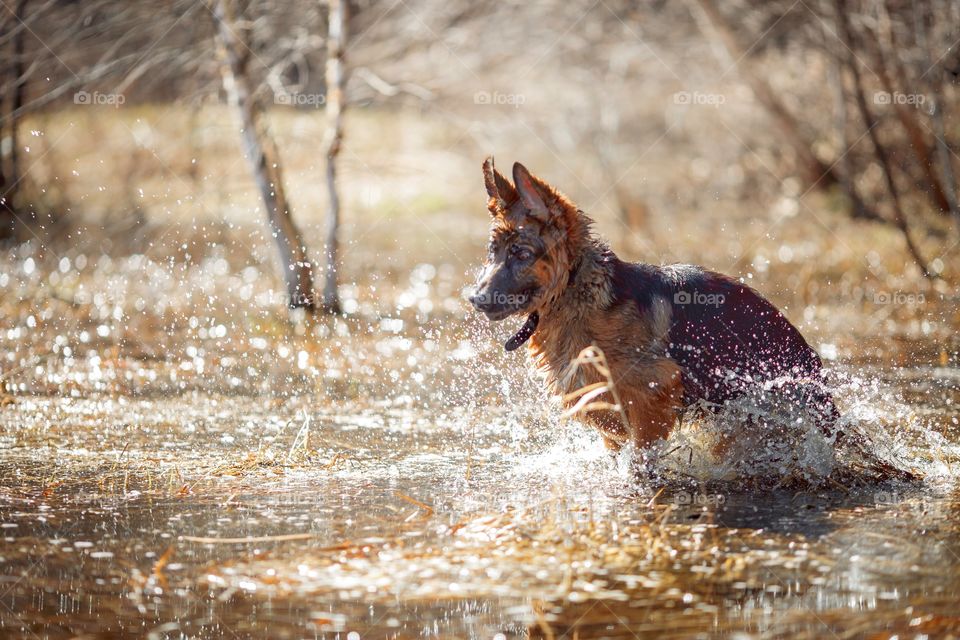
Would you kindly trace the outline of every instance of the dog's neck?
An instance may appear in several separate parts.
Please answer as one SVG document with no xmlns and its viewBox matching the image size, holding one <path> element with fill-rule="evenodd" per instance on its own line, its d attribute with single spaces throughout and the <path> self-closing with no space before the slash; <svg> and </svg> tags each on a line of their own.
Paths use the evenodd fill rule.
<svg viewBox="0 0 960 640">
<path fill-rule="evenodd" d="M 581 317 L 584 311 L 590 309 L 594 310 L 608 307 L 611 299 L 612 261 L 617 258 L 607 245 L 591 235 L 569 260 L 569 268 L 565 279 L 561 279 L 558 289 L 546 304 L 540 309 L 541 321 L 559 321 Z"/>
<path fill-rule="evenodd" d="M 571 265 L 566 277 L 555 292 L 539 310 L 540 318 L 538 328 L 529 341 L 528 349 L 538 367 L 554 382 L 564 374 L 556 368 L 570 362 L 593 341 L 588 320 L 597 312 L 610 306 L 612 295 L 612 265 L 616 257 L 606 244 L 593 237 L 588 237 L 570 261 Z"/>
</svg>

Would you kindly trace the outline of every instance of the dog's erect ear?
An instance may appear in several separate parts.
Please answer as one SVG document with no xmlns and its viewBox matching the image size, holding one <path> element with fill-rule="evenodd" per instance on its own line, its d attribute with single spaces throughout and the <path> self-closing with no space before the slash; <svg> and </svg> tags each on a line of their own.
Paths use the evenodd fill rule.
<svg viewBox="0 0 960 640">
<path fill-rule="evenodd" d="M 513 165 L 513 176 L 517 192 L 525 207 L 529 210 L 529 214 L 542 222 L 547 222 L 549 219 L 549 212 L 542 195 L 537 185 L 535 180 L 528 170 L 518 162 Z"/>
<path fill-rule="evenodd" d="M 483 164 L 483 171 L 486 190 L 489 197 L 494 199 L 499 207 L 504 211 L 508 209 L 519 197 L 514 187 L 507 178 L 495 169 L 493 156 L 488 156 Z M 491 208 L 491 213 L 496 215 L 496 211 Z"/>
</svg>

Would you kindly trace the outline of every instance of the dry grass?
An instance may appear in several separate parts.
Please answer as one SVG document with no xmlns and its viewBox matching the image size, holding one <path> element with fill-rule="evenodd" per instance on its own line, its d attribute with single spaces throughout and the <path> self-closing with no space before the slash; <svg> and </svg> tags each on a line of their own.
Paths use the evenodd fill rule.
<svg viewBox="0 0 960 640">
<path fill-rule="evenodd" d="M 302 396 L 333 411 L 391 406 L 418 407 L 443 414 L 464 407 L 512 407 L 532 425 L 542 424 L 540 384 L 528 375 L 522 354 L 505 355 L 498 346 L 511 326 L 489 327 L 467 309 L 460 295 L 483 248 L 487 213 L 474 200 L 479 189 L 471 162 L 444 164 L 451 174 L 435 180 L 427 168 L 437 160 L 409 163 L 395 174 L 385 170 L 383 180 L 412 180 L 413 187 L 397 190 L 417 198 L 442 184 L 442 208 L 416 208 L 410 199 L 402 207 L 419 222 L 361 199 L 352 203 L 348 217 L 344 301 L 347 317 L 293 323 L 284 308 L 271 245 L 254 221 L 259 217 L 242 162 L 228 168 L 232 177 L 204 173 L 225 170 L 215 158 L 229 152 L 224 136 L 212 134 L 197 148 L 199 166 L 183 162 L 181 171 L 198 171 L 200 178 L 190 189 L 222 188 L 235 203 L 246 202 L 252 217 L 235 216 L 236 207 L 219 207 L 231 222 L 210 218 L 181 180 L 166 180 L 166 191 L 142 200 L 147 222 L 123 239 L 109 237 L 109 230 L 126 219 L 113 213 L 104 218 L 107 234 L 89 227 L 89 216 L 78 216 L 79 234 L 42 251 L 36 243 L 3 255 L 0 282 L 0 388 L 3 404 L 38 396 L 96 398 L 155 397 L 196 392 L 242 397 L 268 395 L 282 406 L 286 398 Z M 828 357 L 848 362 L 891 361 L 910 366 L 950 367 L 957 360 L 960 313 L 951 296 L 941 298 L 919 278 L 887 268 L 901 254 L 893 234 L 838 221 L 835 234 L 810 226 L 800 215 L 779 217 L 773 227 L 716 205 L 731 217 L 727 231 L 710 244 L 702 243 L 698 216 L 688 211 L 671 217 L 671 242 L 688 258 L 716 265 L 750 247 L 749 254 L 791 256 L 750 265 L 752 284 L 778 301 Z M 200 472 L 213 477 L 267 471 L 278 474 L 300 462 L 338 468 L 353 460 L 352 451 L 313 449 L 306 429 L 297 441 L 264 449 L 260 444 Z M 189 114 L 177 110 L 160 117 L 146 109 L 99 120 L 87 111 L 68 114 L 72 119 L 95 118 L 96 130 L 121 150 L 136 117 L 151 123 L 155 151 L 174 168 L 175 130 Z M 71 177 L 72 198 L 107 207 L 113 195 L 96 188 L 114 168 L 104 156 L 91 163 L 85 137 L 67 135 L 43 161 L 58 176 L 58 159 L 74 157 L 89 170 Z M 51 451 L 72 443 L 100 447 L 68 421 L 58 441 L 49 430 L 18 430 L 6 440 L 21 451 L 35 447 Z M 361 158 L 390 146 L 392 138 L 378 135 L 388 122 L 376 114 L 362 114 L 354 147 Z M 922 304 L 875 304 L 869 296 L 881 287 L 888 292 L 928 292 Z M 315 123 L 310 115 L 279 113 L 275 127 L 308 135 Z M 347 193 L 362 194 L 368 170 L 348 162 L 344 173 Z M 613 220 L 598 207 L 599 230 L 630 245 Z M 307 175 L 309 160 L 291 148 L 290 180 Z M 307 229 L 320 222 L 321 201 L 297 209 Z M 199 111 L 196 128 L 219 122 L 221 111 Z M 62 115 L 47 123 L 48 138 L 67 121 Z M 155 481 L 180 488 L 173 469 Z M 864 257 L 880 266 L 881 277 L 865 269 Z M 156 170 L 156 158 L 140 167 L 145 176 Z M 128 482 L 111 469 L 111 482 Z M 406 152 L 419 158 L 415 144 Z"/>
<path fill-rule="evenodd" d="M 626 180 L 636 180 L 645 200 L 658 203 L 642 227 L 625 227 L 612 194 L 589 151 L 564 158 L 562 164 L 538 143 L 520 159 L 565 190 L 598 221 L 597 229 L 626 257 L 654 262 L 694 262 L 742 277 L 776 301 L 806 331 L 836 344 L 841 355 L 861 357 L 864 338 L 901 336 L 909 340 L 939 337 L 947 341 L 946 358 L 954 363 L 953 329 L 960 321 L 955 292 L 948 284 L 930 285 L 908 263 L 897 231 L 847 220 L 831 198 L 811 193 L 800 199 L 798 185 L 788 178 L 775 189 L 751 190 L 730 184 L 728 176 L 700 176 L 691 190 L 691 165 L 703 161 L 700 148 L 673 140 L 676 150 L 639 157 Z M 196 109 L 144 106 L 106 112 L 83 108 L 45 116 L 29 127 L 43 133 L 35 141 L 36 183 L 56 183 L 73 210 L 68 220 L 87 229 L 56 244 L 48 260 L 80 252 L 95 257 L 103 249 L 116 257 L 140 253 L 153 260 L 193 264 L 218 247 L 234 268 L 253 263 L 268 277 L 275 278 L 273 247 L 263 233 L 261 207 L 239 150 L 230 112 L 217 106 Z M 345 277 L 362 310 L 372 315 L 391 313 L 393 298 L 407 288 L 410 272 L 420 263 L 432 264 L 443 281 L 439 306 L 459 317 L 465 313 L 458 302 L 459 290 L 469 283 L 485 247 L 486 221 L 479 169 L 480 158 L 493 150 L 507 163 L 520 125 L 512 123 L 480 145 L 463 135 L 462 124 L 410 111 L 353 111 L 343 161 Z M 324 169 L 312 143 L 321 137 L 324 124 L 320 113 L 277 110 L 270 117 L 284 156 L 285 174 L 295 213 L 317 257 L 327 197 L 317 177 Z M 924 246 L 926 253 L 940 258 L 949 277 L 960 254 L 948 234 Z M 710 153 L 735 152 L 738 143 L 731 139 Z M 740 167 L 741 184 L 752 171 L 765 173 L 763 166 Z M 749 110 L 737 117 L 757 118 Z"/>
<path fill-rule="evenodd" d="M 354 113 L 343 171 L 347 210 L 343 318 L 291 319 L 283 305 L 273 254 L 243 162 L 222 162 L 236 155 L 233 127 L 218 108 L 190 112 L 142 106 L 104 118 L 85 110 L 48 116 L 36 147 L 38 176 L 53 183 L 76 205 L 73 234 L 42 248 L 38 242 L 0 255 L 0 472 L 10 479 L 0 491 L 0 521 L 16 524 L 2 553 L 5 575 L 27 575 L 12 592 L 38 630 L 129 634 L 187 619 L 199 601 L 241 634 L 323 633 L 368 620 L 371 635 L 417 635 L 426 616 L 449 620 L 455 607 L 492 629 L 536 637 L 622 635 L 632 631 L 665 637 L 740 631 L 785 635 L 846 630 L 951 633 L 950 605 L 923 576 L 898 579 L 910 601 L 856 610 L 841 603 L 848 594 L 823 576 L 861 576 L 847 564 L 851 546 L 801 533 L 719 525 L 720 508 L 681 505 L 670 489 L 654 498 L 629 495 L 607 460 L 576 458 L 594 450 L 578 427 L 560 424 L 519 354 L 505 355 L 499 346 L 513 326 L 488 327 L 467 310 L 460 296 L 483 252 L 486 230 L 478 165 L 485 149 L 437 152 L 439 139 L 455 149 L 456 129 L 406 113 Z M 846 221 L 822 198 L 785 193 L 745 203 L 731 191 L 714 201 L 710 186 L 651 212 L 648 228 L 624 232 L 607 202 L 594 202 L 572 170 L 594 185 L 590 161 L 577 157 L 566 170 L 541 149 L 528 164 L 569 189 L 598 219 L 598 227 L 626 257 L 700 262 L 741 276 L 777 301 L 827 355 L 842 363 L 901 362 L 922 379 L 851 385 L 843 393 L 848 405 L 877 404 L 877 416 L 866 421 L 885 434 L 906 423 L 954 429 L 942 406 L 957 359 L 959 315 L 953 291 L 939 292 L 905 266 L 899 239 L 891 232 Z M 314 114 L 274 113 L 296 212 L 316 254 L 324 203 L 311 141 L 321 126 Z M 860 539 L 875 506 L 855 489 L 830 489 L 829 525 Z M 690 162 L 657 156 L 641 165 L 662 204 L 678 191 L 690 192 Z M 947 521 L 955 500 L 943 499 L 937 517 L 899 512 L 876 528 Z M 876 292 L 924 294 L 924 302 L 879 305 Z M 71 543 L 91 539 L 116 556 L 98 559 Z M 943 566 L 945 559 L 920 554 L 892 566 Z M 580 411 L 613 388 L 603 385 L 579 392 Z M 257 620 L 266 604 L 290 609 L 289 620 Z M 908 392 L 928 414 L 901 414 Z M 133 536 L 97 528 L 114 516 Z M 120 174 L 131 193 L 100 190 Z M 954 464 L 947 447 L 924 464 Z M 603 367 L 602 354 L 590 353 L 580 364 Z M 572 433 L 576 449 L 549 450 Z M 820 593 L 827 594 L 815 613 L 804 608 Z M 96 608 L 78 600 L 80 592 L 99 597 Z M 829 223 L 812 225 L 807 206 Z M 181 131 L 192 132 L 189 154 L 182 143 Z M 90 135 L 113 151 L 98 153 Z M 520 148 L 498 138 L 493 148 Z M 0 633 L 12 627 L 0 613 Z"/>
</svg>

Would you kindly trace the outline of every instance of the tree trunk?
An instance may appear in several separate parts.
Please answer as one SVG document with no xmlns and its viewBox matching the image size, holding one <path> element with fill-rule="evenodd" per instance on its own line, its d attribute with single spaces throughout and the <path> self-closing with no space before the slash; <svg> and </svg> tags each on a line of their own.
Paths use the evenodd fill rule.
<svg viewBox="0 0 960 640">
<path fill-rule="evenodd" d="M 10 150 L 9 177 L 11 184 L 16 185 L 20 179 L 20 173 L 18 143 L 19 115 L 22 111 L 26 86 L 25 67 L 25 47 L 26 27 L 18 29 L 13 42 L 13 76 L 16 82 L 12 98 L 11 112 L 9 125 L 11 145 Z M 19 0 L 15 10 L 16 26 L 25 24 L 27 0 Z"/>
<path fill-rule="evenodd" d="M 958 201 L 956 177 L 953 170 L 952 161 L 953 152 L 950 148 L 946 139 L 947 135 L 943 112 L 944 108 L 944 102 L 938 88 L 931 88 L 933 105 L 931 114 L 936 140 L 936 146 L 945 189 L 945 195 L 949 209 L 957 226 L 960 227 L 960 205 Z"/>
<path fill-rule="evenodd" d="M 909 147 L 926 179 L 929 188 L 923 190 L 930 200 L 935 209 L 942 214 L 949 214 L 949 203 L 940 182 L 936 174 L 930 147 L 923 132 L 917 123 L 911 108 L 896 99 L 896 89 L 886 69 L 886 61 L 880 46 L 875 46 L 874 57 L 876 72 L 884 89 L 891 97 L 891 103 L 895 113 L 910 141 Z"/>
<path fill-rule="evenodd" d="M 838 151 L 840 159 L 839 164 L 844 168 L 838 174 L 841 188 L 851 202 L 851 217 L 857 219 L 864 219 L 879 222 L 887 222 L 880 215 L 868 207 L 860 195 L 855 182 L 856 173 L 847 127 L 847 97 L 843 79 L 842 67 L 840 62 L 841 56 L 835 52 L 829 71 L 830 83 L 833 87 L 834 109 L 834 125 L 839 143 Z"/>
<path fill-rule="evenodd" d="M 329 205 L 327 220 L 325 252 L 325 277 L 321 305 L 326 313 L 340 313 L 341 308 L 337 290 L 338 280 L 338 235 L 340 219 L 340 201 L 336 184 L 336 161 L 341 147 L 343 135 L 343 113 L 345 106 L 345 86 L 344 51 L 348 35 L 347 31 L 348 11 L 347 0 L 329 0 L 327 55 L 325 74 L 326 86 L 325 112 L 328 121 L 324 144 L 327 165 L 326 171 Z"/>
<path fill-rule="evenodd" d="M 218 38 L 224 60 L 221 66 L 226 90 L 241 119 L 244 149 L 267 212 L 270 229 L 279 250 L 290 308 L 314 309 L 314 296 L 312 266 L 300 233 L 292 220 L 290 207 L 284 191 L 278 153 L 273 140 L 262 125 L 261 111 L 254 98 L 247 73 L 247 67 L 251 53 L 249 47 L 238 34 L 239 30 L 231 10 L 232 0 L 218 0 L 215 6 Z"/>
<path fill-rule="evenodd" d="M 896 54 L 901 49 L 897 41 L 895 31 L 890 20 L 888 2 L 880 5 L 881 18 L 874 37 L 864 38 L 871 48 L 874 56 L 876 73 L 884 89 L 891 97 L 890 102 L 910 141 L 909 146 L 926 178 L 928 188 L 923 189 L 936 211 L 948 216 L 951 209 L 949 198 L 937 175 L 931 149 L 917 117 L 918 110 L 907 105 L 896 99 L 896 86 L 907 87 L 913 85 L 907 79 Z M 896 85 L 888 70 L 887 59 L 879 39 L 882 32 L 888 50 L 894 53 L 890 58 L 890 66 L 896 79 Z M 917 38 L 921 38 L 925 35 L 920 31 Z"/>
<path fill-rule="evenodd" d="M 874 148 L 877 161 L 881 167 L 889 194 L 894 215 L 894 223 L 900 229 L 909 252 L 925 277 L 933 279 L 939 276 L 930 270 L 913 238 L 900 200 L 899 191 L 896 186 L 891 167 L 886 151 L 879 138 L 876 128 L 877 122 L 868 105 L 864 93 L 862 79 L 852 47 L 855 45 L 852 32 L 846 10 L 846 0 L 834 0 L 834 4 L 839 35 L 846 51 L 846 66 L 851 70 L 855 101 Z"/>
<path fill-rule="evenodd" d="M 19 166 L 17 145 L 18 121 L 18 110 L 23 106 L 24 84 L 24 36 L 26 29 L 19 25 L 24 16 L 27 0 L 18 0 L 14 9 L 5 8 L 3 20 L 0 24 L 0 36 L 5 36 L 12 30 L 20 28 L 13 36 L 9 65 L 0 66 L 0 71 L 8 75 L 14 87 L 9 103 L 9 113 L 5 114 L 0 108 L 0 123 L 6 122 L 6 127 L 9 132 L 10 152 L 7 158 L 0 150 L 0 239 L 12 238 L 16 236 L 17 219 L 16 210 L 17 191 L 19 184 Z M 0 139 L 4 138 L 4 128 L 0 125 Z M 0 107 L 6 102 L 0 98 Z M 4 80 L 0 76 L 0 84 Z"/>
<path fill-rule="evenodd" d="M 952 160 L 953 152 L 948 144 L 944 113 L 945 104 L 942 93 L 942 85 L 943 71 L 937 68 L 934 79 L 928 80 L 927 84 L 933 102 L 931 116 L 938 159 L 943 180 L 944 199 L 955 223 L 960 227 L 960 204 L 957 193 L 957 183 Z M 940 66 L 936 63 L 930 63 L 930 57 L 924 21 L 924 15 L 918 3 L 914 0 L 912 6 L 914 17 L 917 43 L 922 52 L 923 65 L 929 71 Z"/>
<path fill-rule="evenodd" d="M 9 191 L 13 192 L 13 187 L 8 186 L 9 182 L 4 171 L 2 154 L 0 156 L 0 240 L 4 240 L 13 237 L 15 230 L 14 223 L 16 219 L 14 213 L 13 207 Z M 2 112 L 0 112 L 0 117 L 2 117 Z"/>
</svg>

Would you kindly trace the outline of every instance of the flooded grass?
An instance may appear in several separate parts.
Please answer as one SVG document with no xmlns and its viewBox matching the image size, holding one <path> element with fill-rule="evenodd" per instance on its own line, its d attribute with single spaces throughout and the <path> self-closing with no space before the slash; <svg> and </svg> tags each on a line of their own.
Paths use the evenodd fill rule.
<svg viewBox="0 0 960 640">
<path fill-rule="evenodd" d="M 561 415 L 523 365 L 500 351 L 500 336 L 469 321 L 459 302 L 460 277 L 450 268 L 415 265 L 402 277 L 360 279 L 345 290 L 351 313 L 342 319 L 290 322 L 276 303 L 275 279 L 214 246 L 184 262 L 158 257 L 37 259 L 15 254 L 3 258 L 0 376 L 0 637 L 393 637 L 678 638 L 715 636 L 773 638 L 960 636 L 960 495 L 954 486 L 960 463 L 957 430 L 960 385 L 948 306 L 923 336 L 864 343 L 863 359 L 839 358 L 828 367 L 846 423 L 869 439 L 870 459 L 809 442 L 809 429 L 777 432 L 791 456 L 775 458 L 756 442 L 721 461 L 711 458 L 711 441 L 726 423 L 687 422 L 666 444 L 655 481 L 638 481 L 624 461 L 611 458 L 594 433 Z M 884 480 L 871 459 L 911 472 L 913 480 Z M 904 361 L 895 368 L 872 361 Z"/>
<path fill-rule="evenodd" d="M 232 632 L 277 637 L 327 636 L 354 631 L 364 636 L 629 637 L 633 634 L 679 637 L 740 631 L 765 637 L 883 632 L 939 634 L 960 631 L 955 609 L 960 586 L 957 534 L 960 510 L 948 478 L 802 491 L 744 491 L 734 482 L 700 485 L 675 482 L 654 490 L 635 485 L 621 474 L 590 433 L 568 424 L 555 438 L 529 437 L 507 414 L 420 421 L 417 408 L 375 408 L 350 414 L 344 406 L 319 411 L 308 396 L 271 404 L 255 399 L 192 395 L 174 400 L 21 400 L 2 414 L 5 434 L 14 435 L 4 455 L 0 523 L 3 528 L 4 624 L 9 631 L 51 637 L 91 634 L 207 637 Z"/>
</svg>

